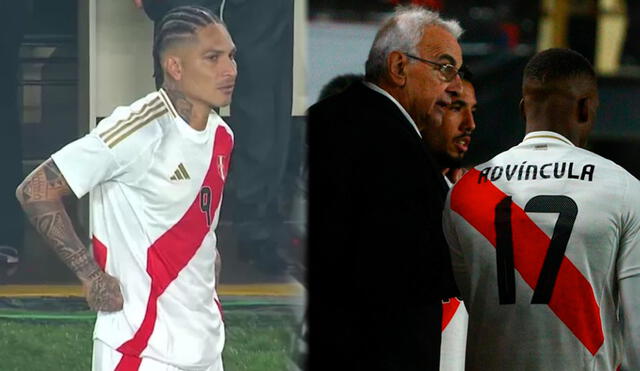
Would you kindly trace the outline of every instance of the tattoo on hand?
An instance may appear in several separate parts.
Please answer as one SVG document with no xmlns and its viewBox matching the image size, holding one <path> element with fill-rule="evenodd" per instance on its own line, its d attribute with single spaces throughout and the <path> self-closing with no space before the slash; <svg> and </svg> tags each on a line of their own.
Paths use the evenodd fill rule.
<svg viewBox="0 0 640 371">
<path fill-rule="evenodd" d="M 110 312 L 122 309 L 123 305 L 123 299 L 120 288 L 119 281 L 115 278 L 105 273 L 100 271 L 92 277 L 87 290 L 87 301 L 91 309 L 99 311 L 105 311 Z"/>
</svg>

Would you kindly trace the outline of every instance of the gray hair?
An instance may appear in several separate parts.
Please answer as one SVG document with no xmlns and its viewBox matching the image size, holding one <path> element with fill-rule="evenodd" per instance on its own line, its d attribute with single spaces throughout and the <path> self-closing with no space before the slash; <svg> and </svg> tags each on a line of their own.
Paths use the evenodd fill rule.
<svg viewBox="0 0 640 371">
<path fill-rule="evenodd" d="M 387 58 L 392 51 L 399 51 L 404 53 L 417 54 L 417 45 L 422 39 L 425 27 L 430 26 L 438 26 L 443 28 L 452 34 L 456 39 L 459 38 L 463 31 L 457 20 L 446 20 L 440 17 L 439 13 L 428 10 L 418 6 L 404 6 L 397 8 L 393 15 L 386 21 L 376 35 L 367 60 L 365 66 L 365 79 L 368 81 L 377 82 L 387 73 Z"/>
</svg>

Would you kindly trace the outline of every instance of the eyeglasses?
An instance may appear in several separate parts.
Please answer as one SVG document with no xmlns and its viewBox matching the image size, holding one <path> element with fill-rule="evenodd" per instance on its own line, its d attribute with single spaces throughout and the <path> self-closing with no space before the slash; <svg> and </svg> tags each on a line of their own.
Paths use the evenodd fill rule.
<svg viewBox="0 0 640 371">
<path fill-rule="evenodd" d="M 458 74 L 462 79 L 464 76 L 464 72 L 460 71 L 453 65 L 448 63 L 444 64 L 424 59 L 405 53 L 406 56 L 413 59 L 429 64 L 436 66 L 442 77 L 443 81 L 448 82 L 452 81 Z"/>
</svg>

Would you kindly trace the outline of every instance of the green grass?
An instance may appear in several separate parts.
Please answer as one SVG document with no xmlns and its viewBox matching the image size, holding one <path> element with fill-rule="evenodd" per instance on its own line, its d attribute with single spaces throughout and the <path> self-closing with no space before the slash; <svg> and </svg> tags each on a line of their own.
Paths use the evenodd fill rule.
<svg viewBox="0 0 640 371">
<path fill-rule="evenodd" d="M 86 371 L 91 369 L 91 361 L 93 320 L 44 320 L 0 318 L 0 371 Z M 293 315 L 287 310 L 246 309 L 225 310 L 226 342 L 223 357 L 226 371 L 252 371 L 285 370 L 290 348 Z M 0 311 L 0 314 L 8 312 Z"/>
</svg>

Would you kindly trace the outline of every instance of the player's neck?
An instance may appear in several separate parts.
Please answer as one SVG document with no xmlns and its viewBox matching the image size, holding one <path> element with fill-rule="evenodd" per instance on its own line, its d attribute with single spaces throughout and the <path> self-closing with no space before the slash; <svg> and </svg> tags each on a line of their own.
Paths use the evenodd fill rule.
<svg viewBox="0 0 640 371">
<path fill-rule="evenodd" d="M 200 131 L 204 130 L 207 124 L 208 118 L 211 108 L 207 105 L 190 100 L 182 91 L 168 83 L 163 86 L 164 91 L 165 90 L 176 110 L 183 120 L 194 129 Z"/>
<path fill-rule="evenodd" d="M 563 136 L 571 141 L 574 145 L 578 145 L 578 139 L 575 134 L 570 131 L 567 127 L 557 123 L 558 122 L 549 122 L 545 120 L 527 120 L 526 127 L 526 135 L 532 132 L 541 131 L 549 131 L 554 132 Z"/>
<path fill-rule="evenodd" d="M 575 120 L 576 103 L 572 101 L 553 99 L 547 99 L 535 104 L 530 104 L 525 108 L 526 134 L 537 131 L 549 131 L 557 133 L 563 136 L 572 142 L 575 146 L 580 146 L 580 136 Z"/>
</svg>

